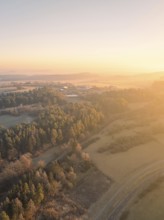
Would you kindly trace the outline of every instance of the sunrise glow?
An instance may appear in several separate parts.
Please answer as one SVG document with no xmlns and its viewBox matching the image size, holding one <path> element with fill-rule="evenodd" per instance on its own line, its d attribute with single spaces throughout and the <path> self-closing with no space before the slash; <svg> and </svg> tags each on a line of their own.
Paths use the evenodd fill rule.
<svg viewBox="0 0 164 220">
<path fill-rule="evenodd" d="M 1 40 L 0 43 L 0 71 L 23 71 L 34 70 L 51 72 L 56 73 L 74 73 L 81 72 L 104 73 L 135 73 L 159 71 L 164 70 L 164 65 L 163 61 L 164 53 L 164 27 L 163 29 L 164 16 L 163 12 L 164 4 L 163 0 L 129 1 L 93 1 L 77 1 L 73 0 L 69 1 L 37 1 L 19 1 L 5 1 L 1 2 L 0 11 Z"/>
</svg>

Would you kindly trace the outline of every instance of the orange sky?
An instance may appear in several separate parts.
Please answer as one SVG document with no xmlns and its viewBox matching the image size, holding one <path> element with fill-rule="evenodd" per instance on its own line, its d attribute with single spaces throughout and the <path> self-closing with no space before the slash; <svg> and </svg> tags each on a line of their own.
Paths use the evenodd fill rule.
<svg viewBox="0 0 164 220">
<path fill-rule="evenodd" d="M 36 71 L 41 71 L 57 73 L 73 73 L 82 72 L 105 73 L 128 73 L 164 71 L 164 64 L 163 60 L 164 54 L 164 0 L 138 0 L 134 1 L 126 0 L 107 1 L 103 0 L 101 2 L 97 0 L 93 1 L 89 0 L 80 1 L 74 0 L 65 0 L 59 1 L 45 0 L 25 1 L 20 0 L 14 1 L 10 0 L 1 2 L 0 11 L 0 25 L 1 29 L 0 54 L 0 72 L 13 71 L 17 72 Z"/>
</svg>

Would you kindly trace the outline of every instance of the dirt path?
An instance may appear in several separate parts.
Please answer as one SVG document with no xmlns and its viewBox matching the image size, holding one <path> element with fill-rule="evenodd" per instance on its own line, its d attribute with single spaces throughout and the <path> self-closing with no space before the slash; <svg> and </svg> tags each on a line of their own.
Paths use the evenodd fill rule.
<svg viewBox="0 0 164 220">
<path fill-rule="evenodd" d="M 164 171 L 164 135 L 159 133 L 160 134 L 152 135 L 153 139 L 149 142 L 136 147 L 132 146 L 128 151 L 112 154 L 108 151 L 101 153 L 98 152 L 99 148 L 109 146 L 109 144 L 120 136 L 130 136 L 139 133 L 141 134 L 150 130 L 155 124 L 163 123 L 161 115 L 156 121 L 150 121 L 147 124 L 126 129 L 128 123 L 131 123 L 131 121 L 127 119 L 120 119 L 115 121 L 111 124 L 103 129 L 103 131 L 96 135 L 100 138 L 96 142 L 89 145 L 86 149 L 90 156 L 93 162 L 99 170 L 112 179 L 114 182 L 112 186 L 107 193 L 104 194 L 99 201 L 95 202 L 90 208 L 88 212 L 89 216 L 84 219 L 91 220 L 106 220 L 119 219 L 121 214 L 132 201 L 146 188 L 153 182 L 157 180 L 160 175 L 163 175 Z M 113 125 L 118 125 L 118 123 L 123 125 L 123 129 L 118 131 L 111 135 L 109 131 L 111 131 Z"/>
<path fill-rule="evenodd" d="M 60 149 L 59 146 L 55 146 L 57 147 L 53 147 L 42 153 L 38 156 L 32 159 L 34 160 L 32 160 L 34 167 L 37 167 L 39 162 L 39 161 L 43 161 L 45 164 L 46 165 L 52 161 L 53 160 L 59 160 L 65 157 L 65 156 L 71 151 L 67 149 L 63 150 Z"/>
<path fill-rule="evenodd" d="M 34 158 L 33 158 L 32 162 L 33 160 L 33 165 L 36 166 L 37 166 L 39 161 L 44 161 L 45 165 L 47 164 L 52 160 L 53 160 L 57 151 L 56 147 L 52 147 L 54 148 L 51 148 L 45 152 L 40 154 L 40 155 Z"/>
<path fill-rule="evenodd" d="M 127 179 L 123 179 L 118 183 L 114 183 L 113 185 L 106 194 L 89 209 L 88 216 L 86 219 L 93 220 L 108 220 L 119 219 L 121 215 L 130 202 L 135 199 L 137 195 L 143 191 L 145 189 L 161 175 L 163 175 L 164 171 L 164 160 L 162 160 L 153 163 L 137 171 Z"/>
<path fill-rule="evenodd" d="M 164 218 L 164 211 L 163 213 L 164 207 L 164 183 L 163 178 L 160 180 L 159 180 L 147 189 L 149 190 L 142 193 L 144 194 L 139 195 L 139 196 L 127 209 L 125 213 L 126 217 L 126 220 L 132 220 L 130 219 L 137 220 L 147 220 L 145 219 L 152 220 L 156 219 L 159 220 L 163 220 Z"/>
</svg>

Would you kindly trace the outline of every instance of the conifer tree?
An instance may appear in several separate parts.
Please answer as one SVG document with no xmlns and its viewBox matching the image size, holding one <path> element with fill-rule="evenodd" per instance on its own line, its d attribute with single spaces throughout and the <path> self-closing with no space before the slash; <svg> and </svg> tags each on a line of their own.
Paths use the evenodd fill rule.
<svg viewBox="0 0 164 220">
<path fill-rule="evenodd" d="M 9 217 L 5 211 L 2 211 L 0 214 L 0 219 L 3 220 L 10 220 L 10 218 Z"/>
</svg>

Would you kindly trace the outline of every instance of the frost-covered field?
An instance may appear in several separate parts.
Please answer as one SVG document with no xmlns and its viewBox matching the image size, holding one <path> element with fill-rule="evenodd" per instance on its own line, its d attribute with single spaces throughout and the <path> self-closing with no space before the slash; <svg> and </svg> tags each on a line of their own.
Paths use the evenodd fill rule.
<svg viewBox="0 0 164 220">
<path fill-rule="evenodd" d="M 25 114 L 19 116 L 5 115 L 0 116 L 0 125 L 7 128 L 14 126 L 21 123 L 30 123 L 33 119 L 32 117 Z"/>
</svg>

